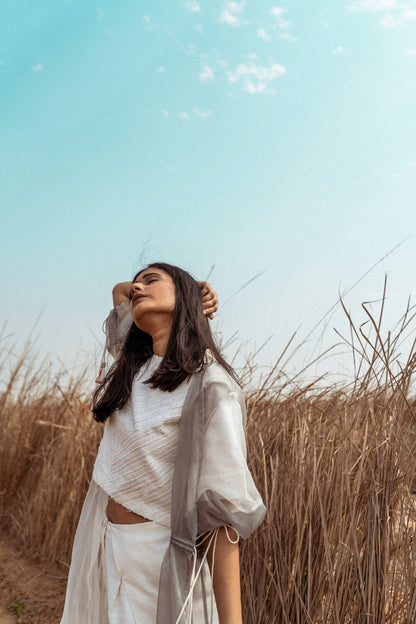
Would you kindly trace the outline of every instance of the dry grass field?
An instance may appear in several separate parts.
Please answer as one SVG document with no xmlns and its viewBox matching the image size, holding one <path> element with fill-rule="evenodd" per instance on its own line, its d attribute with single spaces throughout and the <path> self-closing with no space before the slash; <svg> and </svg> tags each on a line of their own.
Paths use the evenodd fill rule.
<svg viewBox="0 0 416 624">
<path fill-rule="evenodd" d="M 345 387 L 290 382 L 278 364 L 259 388 L 252 389 L 253 362 L 244 372 L 248 413 L 247 433 L 249 464 L 268 509 L 266 520 L 254 536 L 241 545 L 243 600 L 246 624 L 392 624 L 416 622 L 416 560 L 414 487 L 416 434 L 416 407 L 411 394 L 415 356 L 412 344 L 406 357 L 396 355 L 400 342 L 414 317 L 408 309 L 395 330 L 382 338 L 379 319 L 368 318 L 373 331 L 366 334 L 351 323 L 350 344 L 356 367 L 355 380 Z M 1 614 L 13 604 L 25 599 L 21 616 L 13 615 L 10 621 L 59 623 L 64 584 L 74 534 L 102 430 L 91 418 L 85 393 L 88 375 L 82 372 L 61 387 L 58 376 L 52 377 L 27 365 L 28 357 L 25 352 L 6 373 L 6 365 L 13 356 L 4 348 L 2 375 L 9 382 L 0 398 L 1 422 L 0 457 L 0 529 L 14 560 L 0 568 Z M 39 568 L 43 583 L 34 592 L 13 584 L 16 559 L 27 557 L 20 565 L 34 575 Z M 54 592 L 47 593 L 55 581 Z"/>
</svg>

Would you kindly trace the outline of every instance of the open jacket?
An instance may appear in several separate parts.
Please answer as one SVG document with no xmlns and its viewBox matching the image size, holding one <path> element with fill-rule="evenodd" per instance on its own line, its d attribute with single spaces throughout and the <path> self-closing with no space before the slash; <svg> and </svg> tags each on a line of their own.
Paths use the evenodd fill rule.
<svg viewBox="0 0 416 624">
<path fill-rule="evenodd" d="M 245 539 L 262 523 L 266 510 L 245 463 L 244 431 L 246 414 L 243 395 L 240 388 L 223 368 L 214 361 L 202 371 L 192 375 L 183 407 L 181 417 L 173 480 L 171 510 L 171 539 L 161 567 L 156 624 L 192 624 L 192 614 L 186 604 L 192 596 L 193 585 L 197 583 L 206 603 L 205 620 L 193 624 L 208 624 L 210 607 L 207 592 L 203 586 L 202 575 L 198 578 L 197 571 L 199 567 L 197 536 L 226 525 L 232 526 Z M 64 612 L 61 624 L 107 624 L 107 600 L 105 588 L 104 546 L 107 494 L 92 480 L 85 500 L 75 537 Z M 214 419 L 224 424 L 224 433 L 218 441 L 219 450 L 207 447 L 207 432 Z M 212 473 L 201 475 L 201 465 L 207 463 L 207 458 L 214 457 L 218 453 Z M 114 354 L 114 330 L 110 332 L 110 349 Z M 230 454 L 222 450 L 230 445 Z"/>
</svg>

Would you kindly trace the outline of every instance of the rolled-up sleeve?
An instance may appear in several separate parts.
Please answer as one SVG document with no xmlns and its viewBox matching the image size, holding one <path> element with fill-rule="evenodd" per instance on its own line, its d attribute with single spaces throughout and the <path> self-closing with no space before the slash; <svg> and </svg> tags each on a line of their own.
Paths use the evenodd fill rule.
<svg viewBox="0 0 416 624">
<path fill-rule="evenodd" d="M 133 321 L 130 312 L 130 302 L 127 301 L 112 309 L 105 323 L 106 345 L 108 351 L 115 360 L 119 357 L 124 340 L 131 327 Z"/>
<path fill-rule="evenodd" d="M 198 491 L 198 499 L 216 499 L 221 501 L 221 507 L 226 508 L 229 513 L 236 518 L 236 522 L 230 522 L 240 533 L 244 537 L 244 533 L 248 534 L 261 523 L 265 514 L 265 507 L 248 468 L 246 458 L 246 443 L 241 406 L 236 392 L 231 392 L 220 400 L 206 428 L 203 439 L 201 466 Z M 242 522 L 247 525 L 242 531 L 238 525 Z M 215 495 L 210 497 L 209 492 Z"/>
</svg>

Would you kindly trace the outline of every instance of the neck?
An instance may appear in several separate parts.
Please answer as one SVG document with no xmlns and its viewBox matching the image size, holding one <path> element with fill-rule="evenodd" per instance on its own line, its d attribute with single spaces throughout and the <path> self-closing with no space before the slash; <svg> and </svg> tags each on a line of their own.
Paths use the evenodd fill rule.
<svg viewBox="0 0 416 624">
<path fill-rule="evenodd" d="M 163 357 L 165 355 L 169 339 L 171 326 L 167 327 L 163 327 L 151 333 L 153 344 L 153 352 L 155 355 Z"/>
</svg>

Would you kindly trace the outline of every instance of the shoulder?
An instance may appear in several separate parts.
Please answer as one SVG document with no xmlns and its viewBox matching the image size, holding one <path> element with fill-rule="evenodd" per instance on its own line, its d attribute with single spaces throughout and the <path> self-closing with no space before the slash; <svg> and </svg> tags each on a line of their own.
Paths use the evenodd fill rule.
<svg viewBox="0 0 416 624">
<path fill-rule="evenodd" d="M 210 410 L 215 408 L 221 400 L 232 395 L 243 405 L 244 399 L 242 389 L 238 384 L 231 376 L 215 359 L 211 359 L 201 373 L 201 390 L 206 407 Z"/>
<path fill-rule="evenodd" d="M 207 358 L 207 363 L 203 371 L 203 385 L 205 388 L 217 384 L 225 386 L 231 390 L 229 391 L 237 390 L 241 390 L 240 386 L 237 383 L 231 376 L 213 357 Z"/>
</svg>

